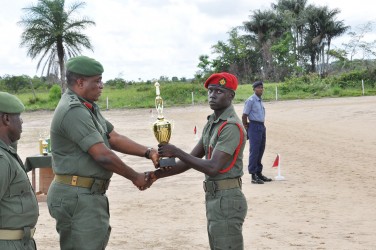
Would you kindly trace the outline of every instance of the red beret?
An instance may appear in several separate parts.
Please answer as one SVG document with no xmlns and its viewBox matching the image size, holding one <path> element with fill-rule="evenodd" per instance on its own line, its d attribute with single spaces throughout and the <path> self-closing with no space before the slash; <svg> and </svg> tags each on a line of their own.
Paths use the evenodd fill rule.
<svg viewBox="0 0 376 250">
<path fill-rule="evenodd" d="M 211 75 L 205 82 L 204 87 L 207 88 L 209 84 L 217 84 L 225 88 L 230 89 L 234 91 L 237 89 L 238 83 L 236 76 L 226 72 L 222 72 L 220 73 L 216 73 Z"/>
</svg>

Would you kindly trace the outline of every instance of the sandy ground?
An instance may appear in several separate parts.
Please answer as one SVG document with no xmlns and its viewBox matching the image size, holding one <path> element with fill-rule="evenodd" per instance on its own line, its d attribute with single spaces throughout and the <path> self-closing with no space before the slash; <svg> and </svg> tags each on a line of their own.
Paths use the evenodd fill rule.
<svg viewBox="0 0 376 250">
<path fill-rule="evenodd" d="M 262 185 L 253 185 L 247 172 L 248 154 L 248 144 L 245 153 L 245 172 L 243 190 L 247 198 L 249 208 L 243 231 L 246 249 L 376 249 L 376 197 L 375 193 L 376 181 L 376 165 L 375 161 L 376 143 L 376 97 L 358 97 L 352 98 L 271 102 L 265 104 L 267 113 L 267 146 L 264 158 L 264 174 L 270 177 L 277 176 L 277 169 L 271 167 L 277 153 L 281 154 L 282 174 L 286 179 Z M 204 194 L 202 187 L 203 174 L 191 170 L 178 176 L 159 180 L 149 189 L 143 192 L 137 190 L 129 181 L 118 176 L 113 177 L 108 194 L 110 205 L 112 232 L 107 249 L 208 249 L 204 200 Z M 196 143 L 193 131 L 195 125 L 201 133 L 207 115 L 212 112 L 206 105 L 165 109 L 165 118 L 174 121 L 174 129 L 171 142 L 189 151 Z M 143 144 L 156 147 L 156 141 L 151 130 L 151 125 L 155 118 L 148 108 L 136 110 L 111 110 L 102 112 L 115 126 L 116 130 Z M 19 153 L 22 159 L 38 153 L 38 141 L 39 133 L 48 133 L 53 112 L 43 112 L 23 113 L 24 129 L 19 146 Z M 58 249 L 58 236 L 55 230 L 55 222 L 50 216 L 45 202 L 39 202 L 40 214 L 35 237 L 40 250 Z M 139 171 L 151 170 L 152 166 L 148 160 L 130 156 L 119 155 L 126 163 Z M 241 116 L 243 105 L 237 104 L 236 109 Z"/>
</svg>

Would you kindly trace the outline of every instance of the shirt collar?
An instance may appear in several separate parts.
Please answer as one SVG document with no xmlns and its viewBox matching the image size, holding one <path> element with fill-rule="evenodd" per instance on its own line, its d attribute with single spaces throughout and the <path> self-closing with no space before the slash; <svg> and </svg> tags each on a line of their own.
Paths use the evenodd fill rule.
<svg viewBox="0 0 376 250">
<path fill-rule="evenodd" d="M 0 147 L 13 154 L 16 154 L 16 151 L 15 150 L 0 139 Z"/>
<path fill-rule="evenodd" d="M 233 105 L 230 105 L 230 106 L 226 108 L 224 112 L 216 119 L 215 120 L 215 115 L 214 113 L 208 116 L 208 121 L 210 121 L 216 123 L 220 121 L 221 120 L 227 120 L 235 111 Z"/>
<path fill-rule="evenodd" d="M 259 101 L 263 101 L 261 100 L 263 99 L 254 93 L 253 96 Z"/>
<path fill-rule="evenodd" d="M 89 110 L 94 111 L 97 109 L 97 105 L 93 102 L 91 102 L 85 99 L 78 95 L 73 91 L 71 89 L 67 88 L 67 94 L 72 95 L 76 95 L 77 97 Z"/>
</svg>

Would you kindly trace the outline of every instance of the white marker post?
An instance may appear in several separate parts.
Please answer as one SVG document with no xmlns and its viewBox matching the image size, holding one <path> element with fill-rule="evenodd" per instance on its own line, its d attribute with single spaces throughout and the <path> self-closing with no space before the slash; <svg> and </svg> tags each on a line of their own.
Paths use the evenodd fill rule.
<svg viewBox="0 0 376 250">
<path fill-rule="evenodd" d="M 107 95 L 106 102 L 106 110 L 110 109 L 109 108 L 109 100 Z"/>
<path fill-rule="evenodd" d="M 278 89 L 276 85 L 275 90 L 275 96 L 277 102 L 278 99 Z"/>
<path fill-rule="evenodd" d="M 198 135 L 198 131 L 197 126 L 195 126 L 194 131 L 195 136 L 194 141 L 198 141 L 199 139 Z"/>
<path fill-rule="evenodd" d="M 363 97 L 365 93 L 364 86 L 364 82 L 362 78 L 362 93 Z"/>
<path fill-rule="evenodd" d="M 278 155 L 278 174 L 275 178 L 275 180 L 279 181 L 284 180 L 285 180 L 285 176 L 284 178 L 281 174 L 281 158 L 279 154 Z"/>
</svg>

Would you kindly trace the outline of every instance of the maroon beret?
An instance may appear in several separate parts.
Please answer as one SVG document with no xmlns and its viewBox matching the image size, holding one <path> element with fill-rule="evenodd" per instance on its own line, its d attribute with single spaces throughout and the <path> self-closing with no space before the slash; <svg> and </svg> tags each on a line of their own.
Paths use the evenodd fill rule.
<svg viewBox="0 0 376 250">
<path fill-rule="evenodd" d="M 236 90 L 238 85 L 238 81 L 236 77 L 232 74 L 226 72 L 222 72 L 220 73 L 216 73 L 211 75 L 205 82 L 204 87 L 207 88 L 209 84 L 217 84 L 225 88 L 230 89 L 234 91 Z"/>
</svg>

